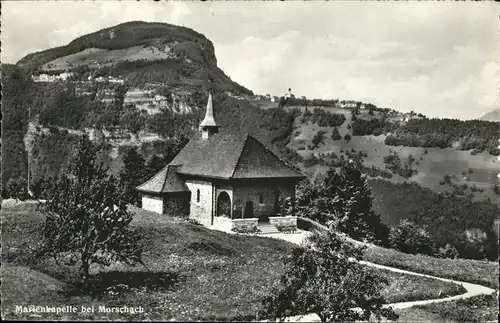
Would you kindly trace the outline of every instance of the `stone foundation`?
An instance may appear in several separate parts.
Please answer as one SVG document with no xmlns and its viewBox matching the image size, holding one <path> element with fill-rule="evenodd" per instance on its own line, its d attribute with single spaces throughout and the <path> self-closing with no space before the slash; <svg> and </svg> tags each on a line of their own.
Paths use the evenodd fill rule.
<svg viewBox="0 0 500 323">
<path fill-rule="evenodd" d="M 236 219 L 231 220 L 230 218 L 222 217 L 214 217 L 214 226 L 220 230 L 229 231 L 234 231 L 243 233 L 246 232 L 257 232 L 258 218 Z"/>
<path fill-rule="evenodd" d="M 293 231 L 297 230 L 297 217 L 295 216 L 281 216 L 277 217 L 269 217 L 269 220 L 270 224 L 274 225 L 279 231 Z"/>
<path fill-rule="evenodd" d="M 242 232 L 257 232 L 258 218 L 247 218 L 245 219 L 233 219 L 232 222 L 232 229 L 233 231 Z"/>
</svg>

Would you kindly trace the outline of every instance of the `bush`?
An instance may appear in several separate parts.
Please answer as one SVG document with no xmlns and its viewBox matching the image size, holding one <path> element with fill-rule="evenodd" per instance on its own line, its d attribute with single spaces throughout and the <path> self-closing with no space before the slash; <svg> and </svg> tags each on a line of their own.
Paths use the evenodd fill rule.
<svg viewBox="0 0 500 323">
<path fill-rule="evenodd" d="M 276 223 L 275 226 L 278 231 L 285 233 L 292 233 L 297 231 L 297 227 L 293 225 L 285 225 L 278 223 Z"/>
<path fill-rule="evenodd" d="M 452 245 L 448 243 L 446 245 L 440 248 L 439 249 L 435 255 L 441 258 L 447 258 L 456 259 L 459 255 L 459 253 L 457 249 Z"/>
<path fill-rule="evenodd" d="M 29 199 L 28 188 L 27 180 L 22 177 L 18 178 L 11 178 L 3 189 L 2 192 L 2 196 L 5 198 L 12 198 L 18 200 L 24 201 Z"/>
<path fill-rule="evenodd" d="M 408 220 L 401 220 L 397 228 L 391 228 L 389 236 L 389 243 L 390 247 L 409 254 L 419 254 L 434 255 L 435 249 L 434 243 L 431 238 L 425 227 L 419 226 Z"/>
<path fill-rule="evenodd" d="M 238 233 L 257 233 L 262 232 L 257 227 L 253 227 L 250 229 L 238 227 L 234 227 L 236 228 L 232 228 L 231 231 Z"/>
<path fill-rule="evenodd" d="M 390 150 L 390 154 L 384 157 L 384 163 L 386 164 L 386 168 L 390 170 L 394 173 L 399 175 L 405 178 L 409 178 L 418 172 L 418 170 L 411 167 L 412 163 L 414 162 L 414 158 L 409 154 L 407 161 L 403 164 L 397 152 Z"/>
</svg>

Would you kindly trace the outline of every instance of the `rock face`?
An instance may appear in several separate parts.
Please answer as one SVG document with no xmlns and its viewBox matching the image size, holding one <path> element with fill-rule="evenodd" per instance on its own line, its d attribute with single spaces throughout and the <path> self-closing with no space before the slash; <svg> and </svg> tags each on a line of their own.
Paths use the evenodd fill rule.
<svg viewBox="0 0 500 323">
<path fill-rule="evenodd" d="M 209 81 L 219 87 L 241 93 L 252 94 L 251 91 L 232 81 L 222 70 L 218 68 L 213 43 L 203 35 L 189 28 L 163 23 L 154 23 L 134 21 L 121 24 L 79 37 L 67 45 L 27 55 L 19 61 L 16 65 L 31 72 L 39 73 L 71 71 L 82 74 L 87 73 L 121 76 L 136 84 L 159 83 L 174 85 L 194 85 Z"/>
</svg>

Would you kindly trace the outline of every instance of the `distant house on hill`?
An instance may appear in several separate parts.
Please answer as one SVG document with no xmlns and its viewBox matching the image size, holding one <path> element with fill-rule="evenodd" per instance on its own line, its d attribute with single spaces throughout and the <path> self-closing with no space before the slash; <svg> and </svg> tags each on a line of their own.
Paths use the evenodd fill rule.
<svg viewBox="0 0 500 323">
<path fill-rule="evenodd" d="M 249 134 L 236 134 L 219 132 L 219 125 L 215 119 L 211 95 L 209 95 L 205 118 L 200 124 L 199 131 L 176 157 L 158 173 L 137 188 L 142 195 L 142 208 L 161 214 L 179 215 L 196 221 L 207 226 L 213 225 L 234 228 L 238 226 L 255 227 L 259 221 L 269 221 L 269 216 L 274 220 L 280 218 L 291 219 L 288 217 L 272 217 L 283 213 L 283 202 L 288 198 L 295 199 L 295 184 L 304 177 L 281 160 L 263 144 Z"/>
<path fill-rule="evenodd" d="M 359 105 L 358 104 L 357 102 L 352 100 L 347 100 L 349 101 L 341 101 L 340 104 L 341 108 L 355 108 Z"/>
<path fill-rule="evenodd" d="M 66 71 L 59 74 L 48 74 L 44 73 L 37 75 L 32 75 L 32 80 L 35 82 L 48 82 L 65 81 L 69 79 L 75 73 L 73 73 Z"/>
</svg>

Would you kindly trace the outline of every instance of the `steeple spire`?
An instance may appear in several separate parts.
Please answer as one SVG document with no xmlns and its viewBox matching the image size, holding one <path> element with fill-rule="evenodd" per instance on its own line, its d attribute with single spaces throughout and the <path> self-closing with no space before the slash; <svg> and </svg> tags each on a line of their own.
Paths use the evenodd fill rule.
<svg viewBox="0 0 500 323">
<path fill-rule="evenodd" d="M 218 132 L 219 127 L 216 122 L 215 119 L 213 107 L 213 101 L 211 92 L 209 92 L 208 102 L 207 102 L 205 118 L 203 120 L 200 124 L 200 129 L 202 132 L 202 137 L 203 139 L 207 139 L 213 134 Z"/>
</svg>

